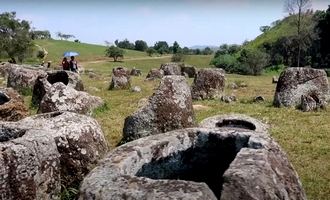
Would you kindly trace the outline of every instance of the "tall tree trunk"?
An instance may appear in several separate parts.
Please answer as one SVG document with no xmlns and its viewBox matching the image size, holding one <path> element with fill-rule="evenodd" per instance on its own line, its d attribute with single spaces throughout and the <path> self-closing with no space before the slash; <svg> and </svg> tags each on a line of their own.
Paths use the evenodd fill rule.
<svg viewBox="0 0 330 200">
<path fill-rule="evenodd" d="M 300 63 L 301 47 L 301 24 L 302 4 L 302 0 L 299 0 L 298 7 L 299 5 L 298 18 L 298 22 L 297 27 L 298 31 L 297 29 L 298 35 L 298 52 L 297 63 L 297 67 L 300 67 Z"/>
</svg>

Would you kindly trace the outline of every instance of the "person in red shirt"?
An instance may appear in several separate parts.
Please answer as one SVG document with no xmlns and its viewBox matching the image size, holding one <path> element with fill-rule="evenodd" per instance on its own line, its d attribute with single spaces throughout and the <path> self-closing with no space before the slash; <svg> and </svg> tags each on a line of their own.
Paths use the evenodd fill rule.
<svg viewBox="0 0 330 200">
<path fill-rule="evenodd" d="M 70 70 L 70 66 L 69 62 L 68 62 L 66 57 L 64 57 L 62 61 L 62 69 L 64 70 L 68 70 L 69 71 Z"/>
</svg>

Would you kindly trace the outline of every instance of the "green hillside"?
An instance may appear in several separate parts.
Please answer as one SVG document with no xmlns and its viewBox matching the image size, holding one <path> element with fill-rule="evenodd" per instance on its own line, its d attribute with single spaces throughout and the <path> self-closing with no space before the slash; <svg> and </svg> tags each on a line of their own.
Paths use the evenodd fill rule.
<svg viewBox="0 0 330 200">
<path fill-rule="evenodd" d="M 277 23 L 267 31 L 264 33 L 260 35 L 246 45 L 246 47 L 255 48 L 260 47 L 263 43 L 268 42 L 273 43 L 271 42 L 275 42 L 278 39 L 284 36 L 291 36 L 295 34 L 296 32 L 296 27 L 294 19 L 295 16 L 290 16 L 288 17 L 287 17 Z M 310 18 L 312 17 L 310 16 L 306 16 Z"/>
<path fill-rule="evenodd" d="M 68 51 L 76 51 L 80 53 L 79 58 L 78 58 L 80 62 L 91 61 L 102 60 L 107 59 L 111 60 L 105 56 L 105 54 L 106 46 L 89 44 L 83 43 L 77 43 L 69 41 L 61 40 L 56 40 L 50 39 L 52 40 L 35 40 L 34 43 L 42 48 L 45 48 L 48 53 L 47 58 L 46 56 L 45 61 L 49 60 L 55 63 L 59 63 L 63 57 L 63 52 Z M 130 50 L 124 50 L 125 52 L 124 57 L 126 58 L 130 58 L 145 57 L 146 53 L 138 51 Z"/>
</svg>

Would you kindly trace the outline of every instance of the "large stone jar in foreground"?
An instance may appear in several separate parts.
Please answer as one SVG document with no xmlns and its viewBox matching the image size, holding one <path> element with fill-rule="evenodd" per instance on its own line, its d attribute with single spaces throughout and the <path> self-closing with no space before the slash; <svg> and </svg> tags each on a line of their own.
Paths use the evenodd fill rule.
<svg viewBox="0 0 330 200">
<path fill-rule="evenodd" d="M 91 171 L 81 184 L 79 200 L 97 199 L 102 200 L 142 199 L 159 199 L 214 200 L 219 199 L 223 200 L 246 199 L 256 200 L 273 199 L 298 200 L 307 198 L 295 171 L 289 162 L 286 155 L 275 141 L 265 132 L 255 131 L 259 125 L 249 121 L 246 124 L 244 119 L 233 122 L 226 119 L 219 123 L 213 118 L 214 125 L 208 120 L 205 128 L 195 128 L 183 129 L 147 137 L 125 144 L 115 149 L 106 156 L 95 169 Z M 212 127 L 216 126 L 219 128 L 207 128 Z"/>
</svg>

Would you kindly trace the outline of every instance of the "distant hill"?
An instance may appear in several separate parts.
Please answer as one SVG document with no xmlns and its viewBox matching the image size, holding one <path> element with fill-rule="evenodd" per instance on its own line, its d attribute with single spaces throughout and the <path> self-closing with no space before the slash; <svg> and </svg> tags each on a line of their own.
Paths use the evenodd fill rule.
<svg viewBox="0 0 330 200">
<path fill-rule="evenodd" d="M 198 49 L 203 50 L 207 47 L 211 48 L 213 50 L 217 50 L 220 48 L 218 46 L 210 45 L 195 45 L 188 48 L 193 49 Z"/>
<path fill-rule="evenodd" d="M 78 60 L 81 62 L 88 61 L 102 60 L 106 59 L 105 53 L 106 47 L 106 46 L 90 44 L 82 43 L 78 43 L 69 41 L 61 40 L 56 40 L 50 39 L 52 40 L 35 40 L 34 43 L 42 48 L 44 48 L 48 53 L 48 54 L 45 60 L 47 61 L 49 60 L 56 63 L 60 63 L 63 57 L 63 53 L 66 51 L 74 51 L 79 52 L 80 56 L 79 54 Z M 147 53 L 133 50 L 126 50 L 125 48 L 124 52 L 125 51 L 124 57 L 126 58 L 130 58 L 145 57 Z"/>
</svg>

